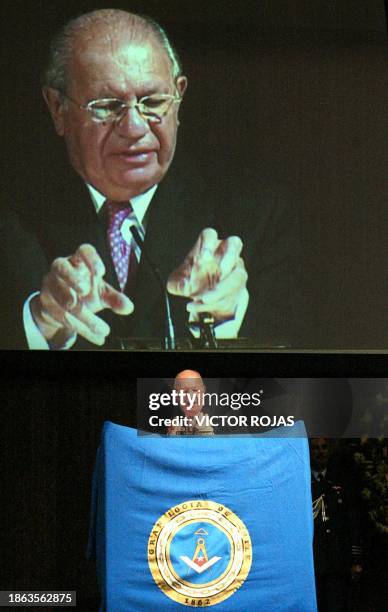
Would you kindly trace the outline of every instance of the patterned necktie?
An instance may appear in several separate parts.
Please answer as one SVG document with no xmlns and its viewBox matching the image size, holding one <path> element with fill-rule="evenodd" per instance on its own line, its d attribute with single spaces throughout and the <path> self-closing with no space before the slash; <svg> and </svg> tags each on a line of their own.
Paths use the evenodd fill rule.
<svg viewBox="0 0 388 612">
<path fill-rule="evenodd" d="M 115 269 L 121 291 L 126 287 L 129 271 L 132 278 L 134 277 L 140 257 L 141 253 L 140 249 L 133 239 L 130 230 L 131 225 L 135 225 L 142 238 L 144 238 L 144 230 L 138 221 L 130 203 L 126 202 L 117 202 L 108 200 L 105 202 L 108 215 L 108 225 L 107 236 L 110 247 L 111 256 Z"/>
</svg>

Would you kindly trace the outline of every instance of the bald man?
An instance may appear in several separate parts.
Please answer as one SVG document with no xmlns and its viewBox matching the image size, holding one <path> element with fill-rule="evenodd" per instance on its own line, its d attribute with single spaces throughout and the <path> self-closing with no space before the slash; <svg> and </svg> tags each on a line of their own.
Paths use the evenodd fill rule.
<svg viewBox="0 0 388 612">
<path fill-rule="evenodd" d="M 188 165 L 174 160 L 179 122 L 178 113 L 188 85 L 178 57 L 161 27 L 151 20 L 122 10 L 106 9 L 89 13 L 69 22 L 53 41 L 44 78 L 43 95 L 57 133 L 65 143 L 65 160 L 55 162 L 55 168 L 46 168 L 38 187 L 39 201 L 33 200 L 30 184 L 19 217 L 15 220 L 8 209 L 0 220 L 2 259 L 8 266 L 9 305 L 2 334 L 18 347 L 21 318 L 18 304 L 23 304 L 23 329 L 29 348 L 118 348 L 125 337 L 162 337 L 165 321 L 164 293 L 155 275 L 155 267 L 171 296 L 172 316 L 178 337 L 195 335 L 200 313 L 209 313 L 215 321 L 217 337 L 236 338 L 247 321 L 245 331 L 259 342 L 279 342 L 278 323 L 286 324 L 290 301 L 284 296 L 284 288 L 293 285 L 288 248 L 292 224 L 284 216 L 285 208 L 273 194 L 260 194 L 249 207 L 240 184 L 233 200 L 234 215 L 215 214 L 217 195 Z M 253 297 L 248 307 L 247 272 L 242 256 L 243 241 L 237 235 L 244 230 L 244 249 L 250 262 Z M 47 164 L 53 163 L 54 152 L 50 149 Z M 286 313 L 283 318 L 278 317 L 278 306 Z M 142 257 L 142 242 L 149 257 Z"/>
<path fill-rule="evenodd" d="M 191 423 L 187 426 L 170 426 L 167 431 L 167 435 L 171 436 L 178 435 L 200 435 L 205 436 L 214 435 L 214 429 L 209 425 L 199 425 L 196 421 L 196 417 L 202 415 L 204 406 L 203 394 L 207 391 L 200 374 L 196 371 L 188 370 L 181 371 L 176 377 L 174 383 L 174 388 L 178 393 L 182 392 L 183 399 L 179 405 L 180 409 L 183 414 Z M 189 401 L 188 397 L 195 397 L 195 401 Z"/>
</svg>

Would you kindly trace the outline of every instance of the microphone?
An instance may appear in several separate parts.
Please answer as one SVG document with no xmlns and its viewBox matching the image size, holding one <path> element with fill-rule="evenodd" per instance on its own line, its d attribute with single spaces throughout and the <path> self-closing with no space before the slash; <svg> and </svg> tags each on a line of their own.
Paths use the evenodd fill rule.
<svg viewBox="0 0 388 612">
<path fill-rule="evenodd" d="M 214 331 L 214 325 L 215 321 L 213 316 L 207 313 L 199 313 L 199 321 L 200 339 L 204 349 L 217 349 L 218 346 Z"/>
<path fill-rule="evenodd" d="M 131 225 L 130 231 L 135 242 L 140 249 L 159 284 L 161 288 L 165 303 L 165 329 L 162 341 L 162 349 L 168 350 L 172 350 L 176 349 L 175 332 L 171 314 L 171 310 L 169 298 L 166 288 L 166 284 L 158 267 L 154 263 L 150 257 L 148 251 L 144 245 L 144 241 L 140 235 L 138 230 L 135 225 Z"/>
</svg>

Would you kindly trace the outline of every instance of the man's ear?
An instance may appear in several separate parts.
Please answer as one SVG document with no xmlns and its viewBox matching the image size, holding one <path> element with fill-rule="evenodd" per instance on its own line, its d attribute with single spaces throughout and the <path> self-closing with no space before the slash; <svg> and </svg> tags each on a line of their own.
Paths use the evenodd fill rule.
<svg viewBox="0 0 388 612">
<path fill-rule="evenodd" d="M 44 87 L 42 91 L 43 96 L 45 101 L 47 105 L 53 121 L 56 131 L 59 136 L 64 136 L 64 102 L 63 98 L 60 93 L 56 90 L 52 88 L 48 87 Z"/>
<path fill-rule="evenodd" d="M 179 76 L 176 82 L 177 90 L 182 98 L 186 90 L 188 82 L 187 77 L 183 76 Z"/>
</svg>

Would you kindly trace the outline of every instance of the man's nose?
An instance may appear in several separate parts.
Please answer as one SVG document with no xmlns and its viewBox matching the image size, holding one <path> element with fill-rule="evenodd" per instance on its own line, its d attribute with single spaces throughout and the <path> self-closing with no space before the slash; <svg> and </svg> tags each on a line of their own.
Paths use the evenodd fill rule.
<svg viewBox="0 0 388 612">
<path fill-rule="evenodd" d="M 143 118 L 136 107 L 128 107 L 125 111 L 122 117 L 116 122 L 115 127 L 117 133 L 123 138 L 136 141 L 142 138 L 146 134 L 149 129 L 149 125 L 147 120 Z"/>
</svg>

